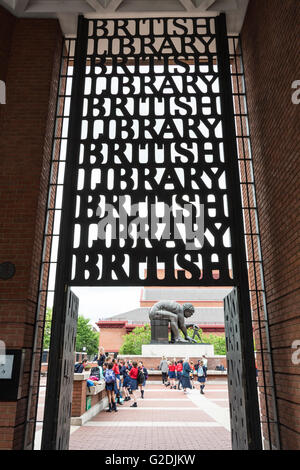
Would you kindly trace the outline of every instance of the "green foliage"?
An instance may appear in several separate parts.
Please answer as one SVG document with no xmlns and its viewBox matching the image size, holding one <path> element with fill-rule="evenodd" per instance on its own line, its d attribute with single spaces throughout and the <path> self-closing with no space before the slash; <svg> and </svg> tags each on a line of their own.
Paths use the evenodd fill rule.
<svg viewBox="0 0 300 470">
<path fill-rule="evenodd" d="M 95 331 L 90 323 L 90 319 L 88 319 L 80 315 L 79 314 L 77 326 L 76 347 L 76 351 L 79 352 L 83 350 L 84 346 L 88 355 L 98 354 L 97 353 L 99 346 L 99 332 Z M 51 328 L 52 314 L 52 310 L 47 307 L 44 335 L 43 349 L 49 349 L 50 345 Z"/>
<path fill-rule="evenodd" d="M 123 336 L 124 341 L 120 350 L 120 354 L 129 355 L 140 355 L 142 351 L 142 344 L 149 344 L 151 340 L 151 328 L 149 324 L 142 327 L 137 327 L 130 333 Z M 216 355 L 226 355 L 226 343 L 225 336 L 219 336 L 211 334 L 204 334 L 200 328 L 199 332 L 202 342 L 212 344 L 214 345 L 214 351 Z M 191 336 L 193 335 L 193 329 L 188 329 L 188 335 Z M 195 339 L 198 343 L 200 342 L 199 338 L 195 337 Z"/>
<path fill-rule="evenodd" d="M 214 347 L 214 354 L 217 355 L 226 355 L 226 342 L 225 335 L 220 336 L 212 334 L 203 334 L 202 330 L 200 328 L 198 332 L 202 340 L 201 342 L 197 336 L 196 335 L 195 339 L 197 343 L 203 342 L 204 343 L 212 344 Z M 188 334 L 191 338 L 193 334 L 193 329 L 188 329 Z"/>
<path fill-rule="evenodd" d="M 123 336 L 124 341 L 120 349 L 120 354 L 129 355 L 140 355 L 142 351 L 142 344 L 149 344 L 151 340 L 151 328 L 149 324 L 142 327 L 137 327 L 130 333 Z"/>
<path fill-rule="evenodd" d="M 84 346 L 88 355 L 92 355 L 97 353 L 99 346 L 99 332 L 95 331 L 90 323 L 90 319 L 88 319 L 80 315 L 79 314 L 77 326 L 76 347 L 76 351 L 82 351 Z"/>
<path fill-rule="evenodd" d="M 224 334 L 224 336 L 220 336 L 211 334 L 207 335 L 203 335 L 203 342 L 206 342 L 214 345 L 214 354 L 217 355 L 226 355 L 226 339 Z"/>
<path fill-rule="evenodd" d="M 47 308 L 46 311 L 45 321 L 44 334 L 43 349 L 46 350 L 44 349 L 48 350 L 50 346 L 51 325 L 52 317 L 52 310 L 49 308 Z"/>
</svg>

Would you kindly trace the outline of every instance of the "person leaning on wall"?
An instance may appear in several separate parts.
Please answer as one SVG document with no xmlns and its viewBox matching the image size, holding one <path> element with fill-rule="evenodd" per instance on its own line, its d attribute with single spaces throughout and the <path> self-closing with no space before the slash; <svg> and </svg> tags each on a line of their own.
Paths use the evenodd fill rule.
<svg viewBox="0 0 300 470">
<path fill-rule="evenodd" d="M 97 356 L 95 356 L 94 361 L 97 361 L 98 365 L 98 366 L 103 367 L 104 362 L 106 361 L 106 357 L 104 348 L 102 347 L 100 347 L 99 350 L 99 352 Z"/>
</svg>

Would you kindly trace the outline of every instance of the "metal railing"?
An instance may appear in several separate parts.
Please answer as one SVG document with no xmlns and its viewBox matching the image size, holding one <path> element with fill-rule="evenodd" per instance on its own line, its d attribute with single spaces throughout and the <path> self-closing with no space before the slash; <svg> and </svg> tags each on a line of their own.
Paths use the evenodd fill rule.
<svg viewBox="0 0 300 470">
<path fill-rule="evenodd" d="M 236 36 L 228 36 L 231 65 L 232 89 L 236 129 L 237 147 L 240 175 L 240 184 L 244 225 L 244 232 L 247 257 L 248 273 L 252 314 L 252 319 L 256 349 L 256 355 L 258 375 L 258 386 L 262 432 L 263 436 L 265 449 L 280 449 L 280 438 L 277 414 L 276 391 L 273 368 L 272 348 L 270 334 L 266 294 L 264 280 L 263 259 L 260 238 L 258 210 L 256 200 L 256 191 L 253 167 L 246 88 L 243 63 L 241 39 Z"/>
</svg>

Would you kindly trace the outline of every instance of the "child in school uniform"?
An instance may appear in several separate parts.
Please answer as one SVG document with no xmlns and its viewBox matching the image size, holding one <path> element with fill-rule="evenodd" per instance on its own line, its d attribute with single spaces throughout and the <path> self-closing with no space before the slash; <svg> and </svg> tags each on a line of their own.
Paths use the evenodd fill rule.
<svg viewBox="0 0 300 470">
<path fill-rule="evenodd" d="M 197 370 L 197 380 L 200 386 L 200 393 L 203 394 L 204 394 L 204 389 L 206 381 L 207 373 L 207 369 L 203 361 L 201 361 Z"/>
<path fill-rule="evenodd" d="M 132 367 L 129 372 L 130 379 L 130 383 L 133 397 L 134 403 L 130 406 L 133 407 L 137 407 L 137 404 L 136 391 L 138 388 L 137 378 L 138 376 L 138 365 L 136 361 L 132 362 Z"/>
<path fill-rule="evenodd" d="M 181 382 L 183 366 L 183 361 L 181 360 L 179 360 L 176 365 L 176 377 L 178 381 L 177 386 L 177 387 L 179 391 L 182 385 Z"/>
<path fill-rule="evenodd" d="M 176 387 L 176 381 L 175 383 L 176 376 L 176 372 L 175 367 L 176 369 L 175 362 L 174 360 L 170 362 L 169 366 L 168 377 L 169 375 L 170 387 L 171 389 L 175 389 Z"/>
</svg>

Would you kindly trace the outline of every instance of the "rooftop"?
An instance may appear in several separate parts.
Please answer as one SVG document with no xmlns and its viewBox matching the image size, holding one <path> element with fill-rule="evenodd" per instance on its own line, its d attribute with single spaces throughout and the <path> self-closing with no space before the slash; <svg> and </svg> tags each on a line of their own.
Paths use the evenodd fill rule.
<svg viewBox="0 0 300 470">
<path fill-rule="evenodd" d="M 165 299 L 179 301 L 186 301 L 190 302 L 197 301 L 222 301 L 228 295 L 232 288 L 183 288 L 169 288 L 166 287 L 162 288 L 143 288 L 142 293 L 141 301 L 157 301 Z"/>
<path fill-rule="evenodd" d="M 195 312 L 191 318 L 190 317 L 190 322 L 193 322 L 197 324 L 224 324 L 224 312 L 223 308 L 203 307 L 195 307 Z M 123 320 L 129 322 L 127 323 L 142 324 L 149 323 L 149 316 L 148 316 L 150 308 L 144 307 L 140 307 L 135 309 L 103 319 L 104 320 L 99 319 L 99 321 L 118 321 Z"/>
</svg>

